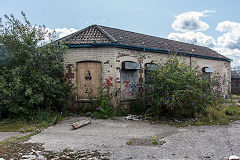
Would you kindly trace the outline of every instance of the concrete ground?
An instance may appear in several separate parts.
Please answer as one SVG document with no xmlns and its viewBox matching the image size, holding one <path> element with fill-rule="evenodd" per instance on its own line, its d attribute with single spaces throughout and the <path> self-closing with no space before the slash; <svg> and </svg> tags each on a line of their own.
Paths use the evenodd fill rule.
<svg viewBox="0 0 240 160">
<path fill-rule="evenodd" d="M 67 148 L 75 151 L 84 150 L 100 150 L 110 152 L 111 156 L 110 159 L 187 159 L 214 159 L 219 160 L 224 159 L 228 159 L 230 155 L 235 155 L 240 156 L 240 121 L 236 121 L 226 126 L 192 126 L 179 128 L 161 124 L 152 124 L 146 121 L 135 121 L 125 120 L 122 118 L 115 120 L 92 120 L 91 124 L 73 131 L 71 124 L 87 118 L 85 117 L 74 117 L 46 129 L 41 133 L 32 137 L 28 142 L 35 143 L 44 143 L 43 147 L 47 150 L 59 152 L 60 151 Z M 125 143 L 130 140 L 128 139 L 135 138 L 141 139 L 148 138 L 152 138 L 153 135 L 161 138 L 166 141 L 166 144 L 154 146 L 150 145 L 129 145 Z"/>
<path fill-rule="evenodd" d="M 13 137 L 20 137 L 26 135 L 26 133 L 16 132 L 0 132 L 0 142 L 6 139 Z"/>
</svg>

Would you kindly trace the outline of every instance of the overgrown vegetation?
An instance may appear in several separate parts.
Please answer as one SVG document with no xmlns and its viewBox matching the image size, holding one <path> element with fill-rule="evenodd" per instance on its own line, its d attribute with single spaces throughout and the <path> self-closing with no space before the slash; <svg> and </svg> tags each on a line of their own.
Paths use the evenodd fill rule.
<svg viewBox="0 0 240 160">
<path fill-rule="evenodd" d="M 63 63 L 63 55 L 67 49 L 66 46 L 60 44 L 56 45 L 53 41 L 55 40 L 55 34 L 47 31 L 44 26 L 32 26 L 26 17 L 22 12 L 23 22 L 17 19 L 15 19 L 13 15 L 5 16 L 5 21 L 1 20 L 0 27 L 0 106 L 0 119 L 7 118 L 22 119 L 30 121 L 38 119 L 44 119 L 44 117 L 48 117 L 49 112 L 54 111 L 61 111 L 70 93 L 70 86 L 65 83 Z M 45 44 L 47 40 L 49 43 Z"/>
<path fill-rule="evenodd" d="M 28 121 L 23 119 L 19 120 L 18 118 L 14 119 L 5 119 L 0 122 L 0 132 L 20 132 L 24 133 L 27 132 L 31 132 L 48 127 L 48 126 L 53 125 L 64 118 L 63 117 L 67 116 L 60 113 L 47 113 L 48 117 L 38 117 L 40 118 L 33 120 L 35 121 Z"/>
<path fill-rule="evenodd" d="M 133 114 L 139 115 L 147 113 L 146 112 L 146 108 L 147 110 L 144 100 L 139 98 L 140 99 L 131 100 L 130 103 L 130 113 Z"/>
<path fill-rule="evenodd" d="M 196 68 L 189 66 L 183 61 L 179 60 L 176 55 L 169 57 L 167 61 L 164 65 L 160 66 L 153 70 L 149 70 L 149 79 L 151 79 L 151 83 L 145 83 L 146 93 L 146 99 L 151 102 L 149 114 L 158 117 L 162 116 L 175 117 L 187 117 L 185 118 L 195 117 L 199 114 L 206 112 L 207 106 L 212 106 L 216 104 L 218 99 L 217 88 L 218 90 L 218 80 L 214 78 L 214 77 L 210 79 L 206 76 L 202 75 Z"/>
<path fill-rule="evenodd" d="M 112 106 L 111 101 L 112 103 L 111 96 L 106 93 L 103 88 L 99 88 L 99 91 L 97 96 L 93 98 L 90 94 L 89 98 L 90 97 L 91 104 L 92 104 L 94 108 L 93 110 L 93 114 L 94 118 L 105 119 L 107 119 L 111 117 L 115 116 L 116 113 L 115 112 Z"/>
</svg>

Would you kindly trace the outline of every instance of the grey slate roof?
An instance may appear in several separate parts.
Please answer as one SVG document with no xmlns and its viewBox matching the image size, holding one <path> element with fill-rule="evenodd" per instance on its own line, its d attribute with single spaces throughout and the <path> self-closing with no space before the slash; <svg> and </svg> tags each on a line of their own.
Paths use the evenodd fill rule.
<svg viewBox="0 0 240 160">
<path fill-rule="evenodd" d="M 150 48 L 164 50 L 168 50 L 172 52 L 181 52 L 194 54 L 206 56 L 210 56 L 212 57 L 228 59 L 224 56 L 209 48 L 201 46 L 185 43 L 167 39 L 151 36 L 124 30 L 113 28 L 97 25 L 92 25 L 90 26 L 58 40 L 66 44 L 76 45 L 87 44 L 94 44 L 111 43 L 128 45 L 140 47 Z"/>
</svg>

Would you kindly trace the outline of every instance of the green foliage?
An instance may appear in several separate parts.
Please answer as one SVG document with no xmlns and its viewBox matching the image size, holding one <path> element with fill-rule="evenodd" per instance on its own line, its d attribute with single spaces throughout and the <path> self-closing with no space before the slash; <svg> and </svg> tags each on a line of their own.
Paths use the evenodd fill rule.
<svg viewBox="0 0 240 160">
<path fill-rule="evenodd" d="M 121 106 L 117 106 L 116 111 L 116 116 L 120 116 L 118 117 L 122 116 L 126 116 L 128 114 L 127 110 L 123 107 Z"/>
<path fill-rule="evenodd" d="M 131 141 L 127 141 L 126 143 L 127 145 L 131 145 L 133 143 Z"/>
<path fill-rule="evenodd" d="M 193 117 L 197 114 L 204 111 L 207 106 L 212 105 L 217 102 L 217 97 L 216 90 L 218 86 L 217 79 L 210 80 L 205 76 L 200 73 L 197 69 L 186 65 L 184 61 L 180 61 L 175 54 L 175 56 L 170 56 L 165 64 L 159 67 L 154 70 L 149 70 L 149 79 L 151 79 L 151 83 L 145 83 L 146 93 L 146 99 L 151 102 L 151 111 L 153 115 L 158 116 L 184 117 Z"/>
<path fill-rule="evenodd" d="M 165 143 L 164 141 L 161 141 L 161 138 L 156 136 L 152 136 L 152 139 L 151 140 L 153 145 L 157 145 Z"/>
<path fill-rule="evenodd" d="M 100 88 L 99 91 L 98 96 L 95 98 L 94 98 L 90 96 L 90 100 L 93 106 L 94 106 L 94 110 L 93 114 L 95 118 L 103 119 L 107 119 L 111 117 L 115 116 L 115 112 L 111 104 L 111 97 L 105 92 L 104 92 L 103 88 Z"/>
<path fill-rule="evenodd" d="M 225 114 L 228 115 L 233 116 L 239 114 L 240 110 L 239 107 L 235 106 L 227 106 L 225 110 Z"/>
<path fill-rule="evenodd" d="M 130 100 L 130 112 L 131 114 L 135 114 L 140 115 L 145 113 L 146 111 L 146 107 L 144 101 L 140 99 L 133 99 L 135 100 Z"/>
<path fill-rule="evenodd" d="M 45 111 L 51 111 L 62 110 L 63 106 L 70 94 L 70 87 L 65 82 L 64 76 L 63 55 L 67 49 L 66 46 L 53 44 L 54 37 L 55 33 L 48 33 L 44 26 L 32 26 L 26 18 L 25 14 L 23 12 L 22 14 L 24 21 L 23 23 L 16 19 L 12 15 L 9 17 L 5 15 L 6 22 L 2 25 L 0 25 L 0 63 L 1 61 L 0 70 L 0 118 L 19 118 L 29 120 L 35 119 Z M 53 43 L 46 44 L 46 40 Z M 39 116 L 43 118 L 43 115 Z"/>
</svg>

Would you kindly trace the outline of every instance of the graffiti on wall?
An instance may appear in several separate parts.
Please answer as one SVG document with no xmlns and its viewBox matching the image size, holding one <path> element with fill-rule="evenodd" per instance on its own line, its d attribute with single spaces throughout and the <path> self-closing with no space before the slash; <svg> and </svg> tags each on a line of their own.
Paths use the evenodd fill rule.
<svg viewBox="0 0 240 160">
<path fill-rule="evenodd" d="M 109 78 L 105 79 L 106 81 L 106 83 L 105 83 L 107 87 L 113 87 L 113 77 L 110 76 Z"/>
<path fill-rule="evenodd" d="M 66 76 L 68 84 L 72 84 L 72 78 L 74 78 L 74 73 L 72 72 L 73 64 L 67 64 L 66 67 L 67 71 L 65 76 Z"/>
<path fill-rule="evenodd" d="M 121 94 L 121 98 L 122 100 L 126 99 L 130 99 L 135 98 L 137 97 L 138 89 L 139 88 L 138 85 L 138 73 L 137 69 L 136 71 L 125 71 L 121 70 L 120 73 L 120 78 L 121 88 L 120 90 Z"/>
</svg>

